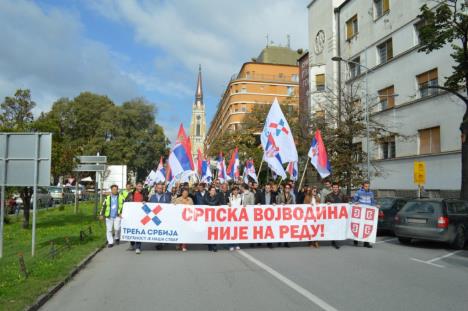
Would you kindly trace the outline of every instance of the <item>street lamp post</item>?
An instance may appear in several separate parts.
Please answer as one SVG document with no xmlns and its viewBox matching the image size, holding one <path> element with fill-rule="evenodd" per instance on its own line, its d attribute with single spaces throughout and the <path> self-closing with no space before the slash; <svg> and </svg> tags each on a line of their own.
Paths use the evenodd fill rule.
<svg viewBox="0 0 468 311">
<path fill-rule="evenodd" d="M 336 56 L 331 58 L 332 61 L 339 62 L 344 62 L 349 64 L 353 64 L 361 67 L 365 69 L 365 78 L 364 76 L 365 82 L 365 113 L 366 135 L 366 143 L 367 163 L 367 181 L 370 182 L 370 157 L 369 138 L 370 134 L 369 127 L 369 120 L 368 97 L 368 73 L 370 69 L 368 67 L 356 62 L 344 59 L 341 57 Z"/>
</svg>

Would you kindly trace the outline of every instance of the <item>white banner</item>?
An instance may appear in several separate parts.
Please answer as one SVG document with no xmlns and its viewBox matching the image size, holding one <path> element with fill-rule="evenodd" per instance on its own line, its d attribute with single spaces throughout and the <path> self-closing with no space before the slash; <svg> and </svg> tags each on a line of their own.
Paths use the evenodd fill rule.
<svg viewBox="0 0 468 311">
<path fill-rule="evenodd" d="M 288 205 L 250 205 L 243 207 L 184 205 L 149 203 L 124 203 L 121 226 L 121 240 L 162 243 L 210 244 L 292 242 L 309 241 L 340 240 L 350 239 L 368 242 L 375 242 L 377 229 L 378 215 L 378 209 L 372 206 L 348 204 Z"/>
</svg>

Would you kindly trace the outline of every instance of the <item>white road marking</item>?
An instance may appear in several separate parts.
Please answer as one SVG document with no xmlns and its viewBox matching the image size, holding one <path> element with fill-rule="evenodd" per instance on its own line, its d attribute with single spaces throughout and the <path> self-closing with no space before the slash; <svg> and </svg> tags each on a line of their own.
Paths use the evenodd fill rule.
<svg viewBox="0 0 468 311">
<path fill-rule="evenodd" d="M 309 291 L 286 277 L 267 265 L 256 259 L 244 251 L 240 250 L 238 253 L 270 274 L 286 285 L 305 297 L 313 303 L 321 308 L 326 311 L 337 311 L 337 309 L 333 307 Z"/>
<path fill-rule="evenodd" d="M 391 239 L 387 239 L 376 242 L 375 244 L 380 244 L 388 242 L 397 240 L 397 238 L 389 238 Z"/>
<path fill-rule="evenodd" d="M 464 250 L 457 250 L 459 251 L 455 251 L 442 256 L 437 257 L 430 260 L 425 261 L 420 259 L 414 258 L 410 258 L 411 260 L 423 263 L 441 268 L 445 268 L 445 266 L 433 263 L 440 260 L 454 255 L 463 251 Z"/>
<path fill-rule="evenodd" d="M 443 256 L 437 257 L 428 261 L 429 262 L 431 263 L 437 261 L 451 256 L 461 252 L 463 250 L 457 250 L 459 251 L 455 251 L 451 253 L 449 253 Z"/>
<path fill-rule="evenodd" d="M 444 268 L 446 267 L 441 265 L 435 264 L 431 262 L 426 261 L 415 258 L 409 258 L 412 260 L 417 262 L 422 263 L 433 266 L 440 268 Z"/>
</svg>

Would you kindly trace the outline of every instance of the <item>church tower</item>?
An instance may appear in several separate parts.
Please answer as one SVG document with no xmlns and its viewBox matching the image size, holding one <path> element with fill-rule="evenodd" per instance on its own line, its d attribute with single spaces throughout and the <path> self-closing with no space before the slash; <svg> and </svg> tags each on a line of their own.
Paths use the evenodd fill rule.
<svg viewBox="0 0 468 311">
<path fill-rule="evenodd" d="M 203 101 L 202 79 L 201 70 L 201 64 L 199 68 L 198 78 L 196 91 L 195 96 L 195 101 L 192 107 L 192 117 L 190 129 L 190 138 L 192 146 L 192 154 L 194 161 L 197 157 L 198 149 L 204 150 L 204 144 L 206 133 L 206 126 L 205 107 Z"/>
</svg>

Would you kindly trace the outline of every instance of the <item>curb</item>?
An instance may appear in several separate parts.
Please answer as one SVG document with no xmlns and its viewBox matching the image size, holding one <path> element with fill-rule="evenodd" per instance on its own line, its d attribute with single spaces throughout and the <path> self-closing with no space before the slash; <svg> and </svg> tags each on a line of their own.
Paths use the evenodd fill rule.
<svg viewBox="0 0 468 311">
<path fill-rule="evenodd" d="M 104 248 L 106 244 L 104 243 L 103 245 L 97 248 L 94 252 L 89 255 L 78 264 L 64 279 L 54 286 L 50 288 L 47 292 L 39 297 L 33 304 L 29 306 L 24 309 L 26 311 L 37 311 L 48 301 L 65 285 L 81 270 Z"/>
</svg>

